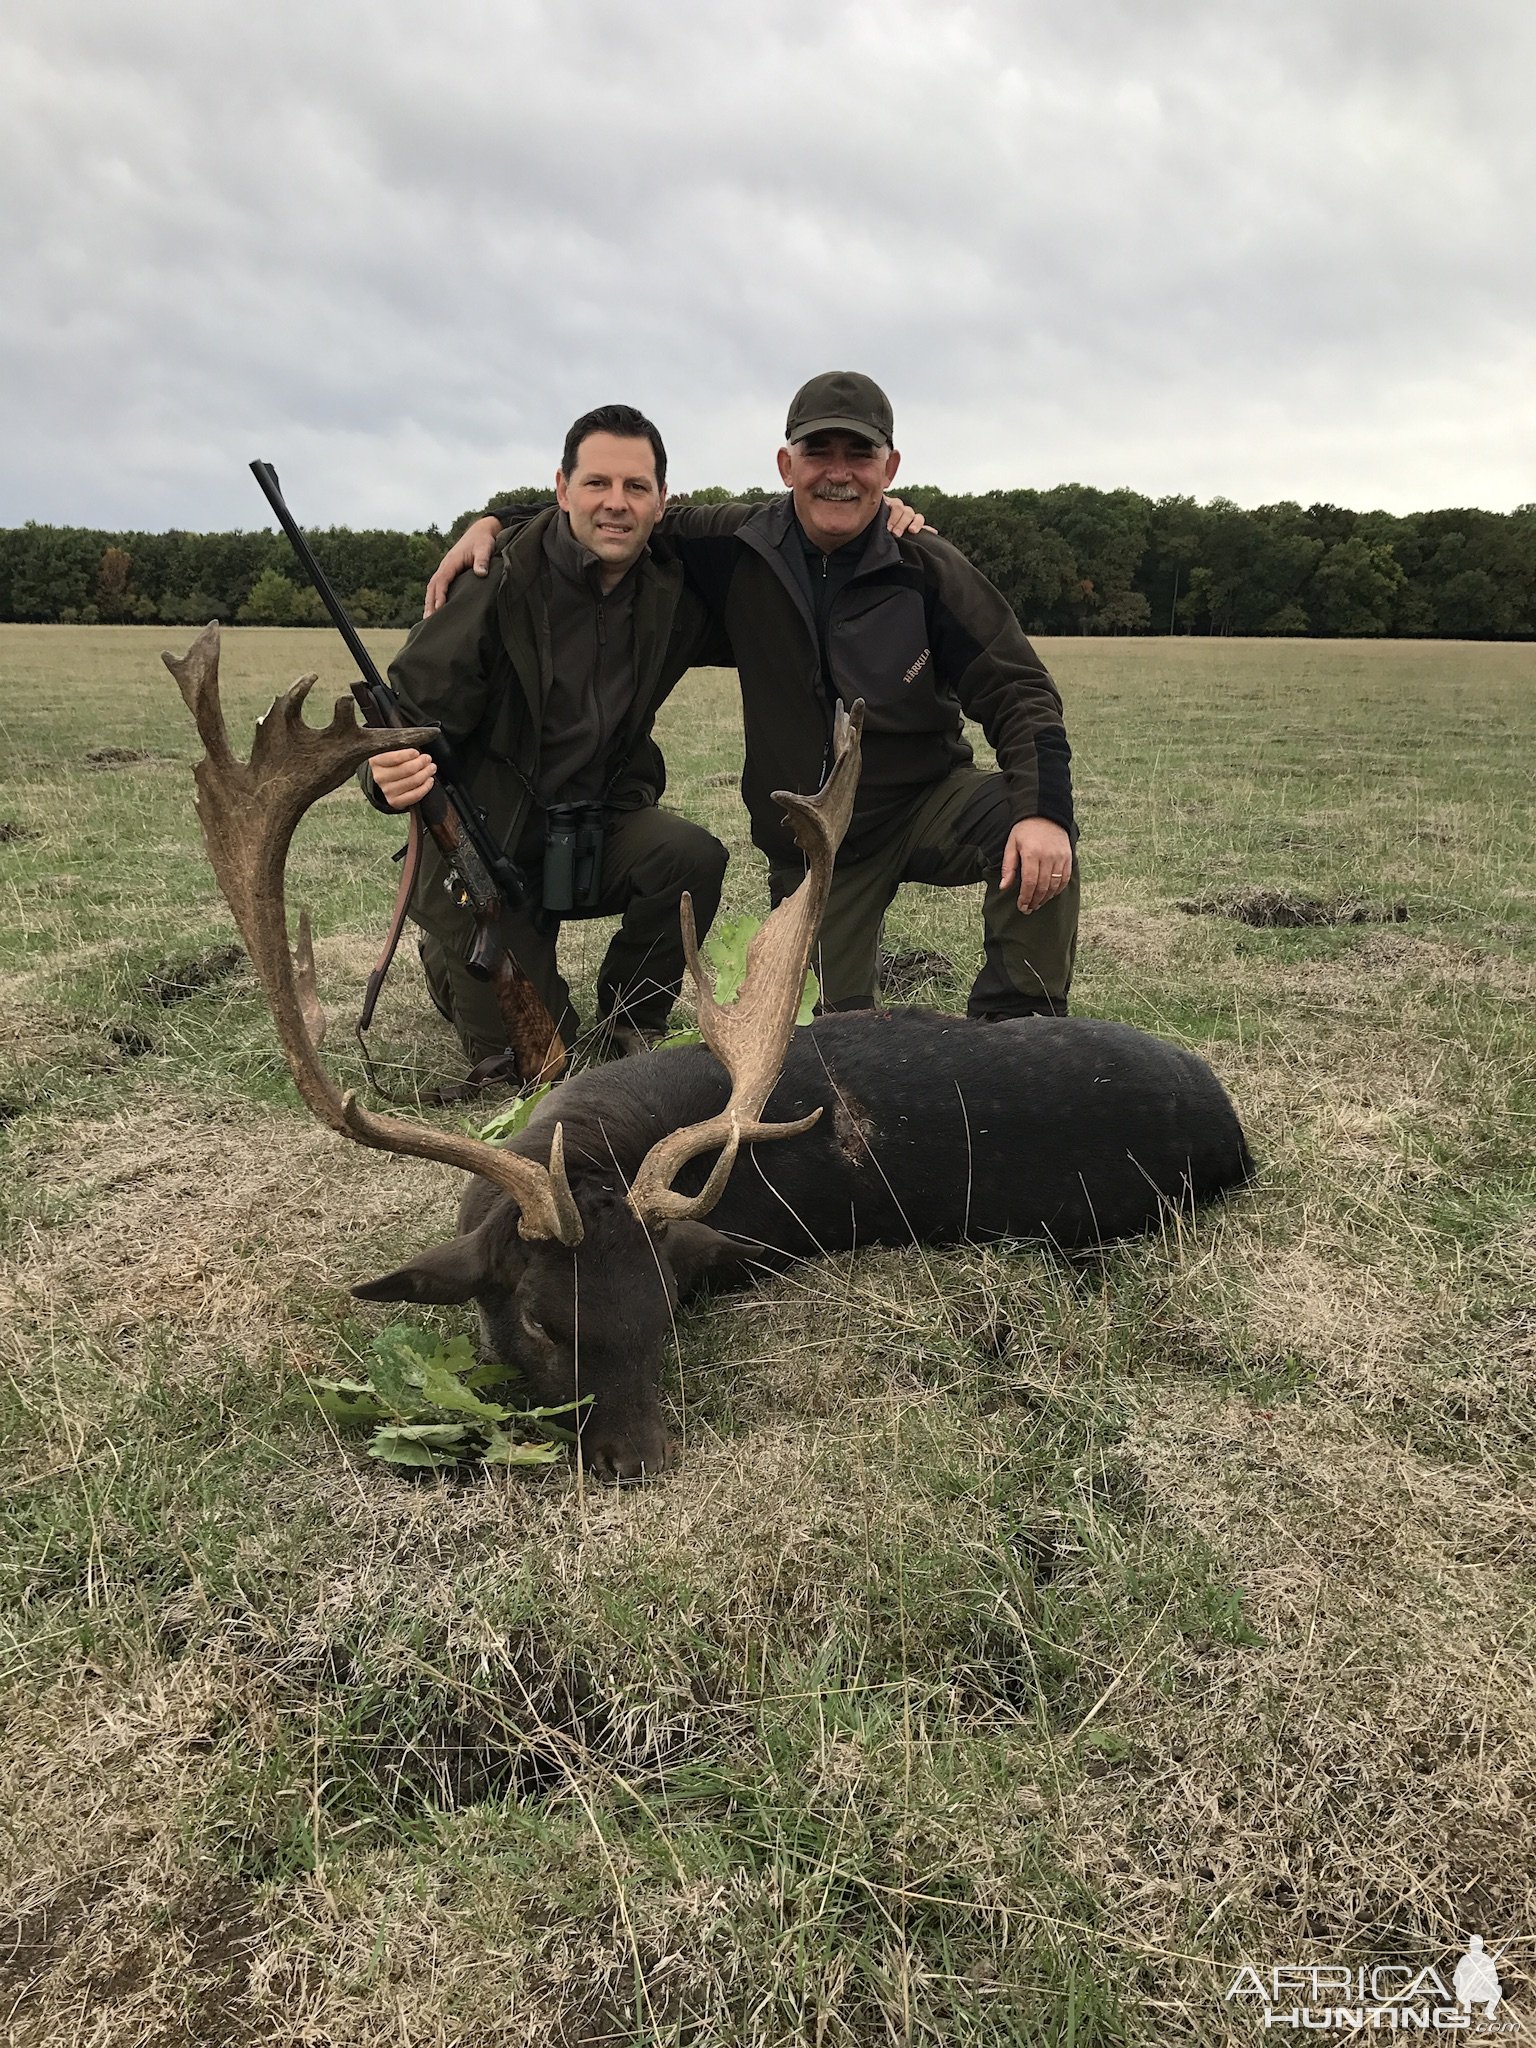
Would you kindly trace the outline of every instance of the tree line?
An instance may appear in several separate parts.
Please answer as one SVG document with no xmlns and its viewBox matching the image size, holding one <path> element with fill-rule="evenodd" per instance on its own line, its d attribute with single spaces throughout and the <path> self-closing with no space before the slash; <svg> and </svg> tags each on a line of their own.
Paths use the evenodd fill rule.
<svg viewBox="0 0 1536 2048">
<path fill-rule="evenodd" d="M 1030 632 L 1082 633 L 1527 638 L 1536 635 L 1536 504 L 1505 514 L 1465 509 L 1394 515 L 1288 502 L 1246 510 L 1225 499 L 1161 498 L 1075 485 L 963 495 L 916 486 L 902 492 L 999 587 Z M 30 524 L 0 531 L 0 619 L 25 622 L 297 625 L 321 623 L 324 616 L 280 532 L 140 533 Z M 420 616 L 422 590 L 445 545 L 437 527 L 411 533 L 334 528 L 310 534 L 315 552 L 359 625 L 403 628 Z M 497 495 L 493 504 L 548 502 L 545 487 L 525 487 Z M 695 502 L 767 495 L 716 487 L 691 493 Z"/>
</svg>

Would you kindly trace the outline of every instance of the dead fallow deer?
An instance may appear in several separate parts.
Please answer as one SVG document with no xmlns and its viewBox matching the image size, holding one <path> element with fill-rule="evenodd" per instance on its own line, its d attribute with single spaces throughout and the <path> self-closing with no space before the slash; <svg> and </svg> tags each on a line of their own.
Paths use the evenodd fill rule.
<svg viewBox="0 0 1536 2048">
<path fill-rule="evenodd" d="M 1124 1026 L 1079 1017 L 976 1021 L 919 1010 L 836 1014 L 797 1030 L 793 1024 L 858 778 L 862 707 L 838 715 L 831 770 L 818 796 L 780 793 L 808 871 L 755 935 L 738 996 L 719 1005 L 683 900 L 684 939 L 704 1045 L 657 1051 L 563 1080 L 505 1146 L 369 1113 L 337 1088 L 318 1058 L 312 968 L 303 931 L 298 962 L 288 948 L 282 866 L 298 818 L 379 747 L 422 744 L 426 735 L 358 728 L 345 697 L 323 731 L 306 726 L 299 711 L 312 677 L 281 697 L 260 723 L 249 765 L 232 756 L 218 703 L 218 629 L 210 627 L 181 661 L 167 657 L 207 748 L 196 774 L 205 843 L 269 1002 L 300 1095 L 329 1125 L 362 1144 L 460 1165 L 473 1176 L 460 1204 L 457 1235 L 353 1294 L 371 1300 L 477 1304 L 486 1355 L 513 1368 L 539 1403 L 585 1402 L 580 1439 L 588 1470 L 625 1480 L 658 1472 L 667 1454 L 659 1375 L 677 1301 L 709 1276 L 731 1279 L 856 1246 L 1040 1237 L 1069 1250 L 1137 1232 L 1244 1181 L 1252 1167 L 1239 1121 L 1220 1083 L 1199 1057 Z"/>
</svg>

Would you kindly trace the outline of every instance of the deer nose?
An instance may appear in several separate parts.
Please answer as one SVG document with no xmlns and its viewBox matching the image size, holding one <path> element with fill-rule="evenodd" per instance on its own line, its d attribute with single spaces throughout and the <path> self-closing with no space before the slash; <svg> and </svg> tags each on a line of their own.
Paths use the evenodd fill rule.
<svg viewBox="0 0 1536 2048">
<path fill-rule="evenodd" d="M 659 1475 L 666 1465 L 669 1447 L 665 1433 L 659 1424 L 653 1429 L 640 1428 L 606 1437 L 589 1432 L 582 1434 L 582 1454 L 588 1471 L 598 1478 L 619 1484 L 637 1484 Z"/>
</svg>

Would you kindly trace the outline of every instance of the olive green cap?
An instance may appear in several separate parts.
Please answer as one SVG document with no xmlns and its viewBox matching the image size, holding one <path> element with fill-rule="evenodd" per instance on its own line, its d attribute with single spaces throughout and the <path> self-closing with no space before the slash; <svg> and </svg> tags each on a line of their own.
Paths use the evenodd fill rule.
<svg viewBox="0 0 1536 2048">
<path fill-rule="evenodd" d="M 786 441 L 793 443 L 817 433 L 842 431 L 885 445 L 893 445 L 893 412 L 887 396 L 871 378 L 853 371 L 835 371 L 816 376 L 803 385 L 790 404 L 785 431 Z"/>
</svg>

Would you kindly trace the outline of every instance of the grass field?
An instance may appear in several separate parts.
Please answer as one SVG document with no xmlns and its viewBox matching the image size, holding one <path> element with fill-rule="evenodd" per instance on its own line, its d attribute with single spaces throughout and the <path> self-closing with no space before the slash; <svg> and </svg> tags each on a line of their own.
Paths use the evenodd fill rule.
<svg viewBox="0 0 1536 2048">
<path fill-rule="evenodd" d="M 360 1457 L 294 1398 L 297 1374 L 349 1368 L 384 1319 L 345 1290 L 449 1229 L 455 1176 L 343 1145 L 300 1111 L 199 847 L 189 796 L 195 735 L 157 653 L 190 633 L 0 627 L 0 1391 L 8 1450 L 0 1483 L 0 2013 L 19 2044 L 560 2044 L 1218 2044 L 1296 2038 L 1225 1995 L 1239 1964 L 1451 1965 L 1473 1931 L 1502 1948 L 1507 2030 L 1536 2034 L 1536 827 L 1536 649 L 1413 643 L 1046 642 L 1069 708 L 1084 832 L 1084 929 L 1075 1004 L 1199 1047 L 1235 1095 L 1262 1167 L 1254 1188 L 1183 1233 L 1069 1265 L 1038 1248 L 868 1254 L 806 1269 L 687 1315 L 667 1392 L 681 1463 L 643 1490 L 583 1488 L 569 1471 L 414 1484 Z M 322 804 L 295 847 L 289 898 L 313 908 L 338 1065 L 392 889 L 393 829 L 346 790 Z M 730 678 L 695 675 L 663 719 L 674 797 L 733 844 L 727 908 L 763 908 L 733 784 L 739 728 Z M 224 702 L 239 746 L 274 690 L 308 666 L 343 688 L 340 644 L 322 633 L 227 634 Z M 978 939 L 969 895 L 907 891 L 889 937 L 955 959 L 921 999 L 959 1008 Z M 374 1036 L 424 1086 L 460 1070 L 406 950 Z M 1210 907 L 1260 890 L 1367 921 L 1257 928 Z M 590 993 L 602 930 L 582 927 L 568 957 Z"/>
</svg>

